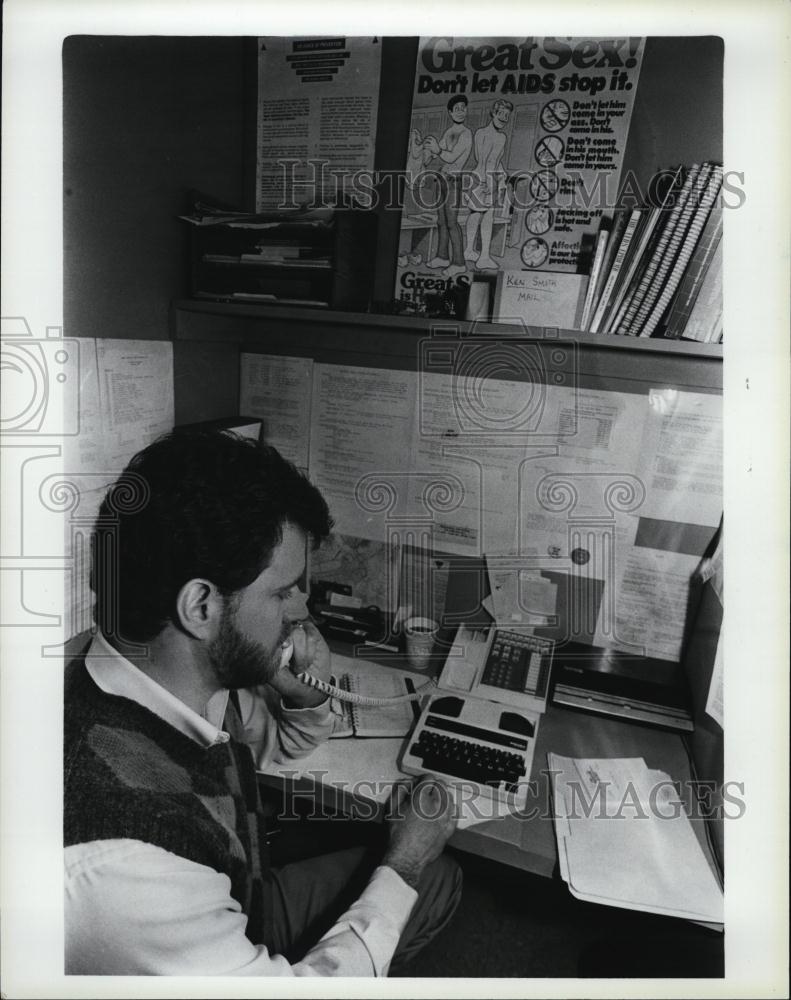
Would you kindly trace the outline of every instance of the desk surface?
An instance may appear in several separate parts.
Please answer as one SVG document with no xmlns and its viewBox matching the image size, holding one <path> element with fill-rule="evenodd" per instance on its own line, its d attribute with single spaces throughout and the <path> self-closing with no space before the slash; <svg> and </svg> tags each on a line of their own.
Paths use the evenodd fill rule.
<svg viewBox="0 0 791 1000">
<path fill-rule="evenodd" d="M 456 831 L 451 842 L 454 847 L 545 876 L 552 876 L 557 857 L 546 756 L 549 751 L 568 757 L 643 757 L 648 768 L 664 771 L 675 781 L 689 781 L 691 777 L 688 757 L 682 739 L 674 733 L 549 706 L 540 723 L 534 758 L 531 789 L 525 809 L 519 814 L 507 815 Z M 363 808 L 369 816 L 373 803 L 381 808 L 393 783 L 406 777 L 397 764 L 404 740 L 400 738 L 334 738 L 325 743 L 308 756 L 290 764 L 262 772 L 263 780 L 282 789 L 287 784 L 298 794 L 312 794 L 331 807 L 348 812 Z M 692 825 L 711 865 L 710 854 L 702 821 L 693 821 Z M 393 669 L 359 660 L 359 672 Z M 418 687 L 427 677 L 413 673 Z"/>
</svg>

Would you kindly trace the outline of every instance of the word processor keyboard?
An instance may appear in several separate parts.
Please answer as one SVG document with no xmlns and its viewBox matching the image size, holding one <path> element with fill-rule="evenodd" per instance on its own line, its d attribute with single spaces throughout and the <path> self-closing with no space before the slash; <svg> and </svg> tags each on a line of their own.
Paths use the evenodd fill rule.
<svg viewBox="0 0 791 1000">
<path fill-rule="evenodd" d="M 539 717 L 525 712 L 517 712 L 497 703 L 469 696 L 465 697 L 439 692 L 431 696 L 405 749 L 401 762 L 402 770 L 412 774 L 433 773 L 454 785 L 475 786 L 474 790 L 494 798 L 512 802 L 526 794 L 526 785 L 531 769 Z"/>
<path fill-rule="evenodd" d="M 401 768 L 409 774 L 434 773 L 453 785 L 471 785 L 483 795 L 519 805 L 526 797 L 541 712 L 546 708 L 554 643 L 523 630 L 495 628 L 488 631 L 472 630 L 462 626 L 457 634 L 438 682 L 438 687 L 425 706 L 402 756 Z"/>
</svg>

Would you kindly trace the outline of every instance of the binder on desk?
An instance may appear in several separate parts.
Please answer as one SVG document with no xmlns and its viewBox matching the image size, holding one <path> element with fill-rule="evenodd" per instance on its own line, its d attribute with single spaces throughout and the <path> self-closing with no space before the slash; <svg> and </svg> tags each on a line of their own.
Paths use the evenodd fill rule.
<svg viewBox="0 0 791 1000">
<path fill-rule="evenodd" d="M 647 768 L 642 758 L 614 759 L 573 759 L 550 753 L 546 755 L 553 782 L 553 798 L 560 873 L 574 896 L 588 901 L 721 925 L 723 918 L 723 890 L 707 860 L 667 774 Z"/>
</svg>

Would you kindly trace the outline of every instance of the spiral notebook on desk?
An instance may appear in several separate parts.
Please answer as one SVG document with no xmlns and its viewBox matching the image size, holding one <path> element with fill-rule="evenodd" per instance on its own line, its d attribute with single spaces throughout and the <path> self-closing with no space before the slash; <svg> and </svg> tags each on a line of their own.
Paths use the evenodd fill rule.
<svg viewBox="0 0 791 1000">
<path fill-rule="evenodd" d="M 411 729 L 419 712 L 419 701 L 400 701 L 381 706 L 358 705 L 333 699 L 333 710 L 336 720 L 330 738 L 347 737 L 404 737 Z M 397 673 L 390 673 L 385 670 L 379 675 L 374 676 L 345 673 L 335 677 L 333 683 L 340 689 L 376 698 L 397 696 L 414 693 L 415 687 L 411 678 Z"/>
</svg>

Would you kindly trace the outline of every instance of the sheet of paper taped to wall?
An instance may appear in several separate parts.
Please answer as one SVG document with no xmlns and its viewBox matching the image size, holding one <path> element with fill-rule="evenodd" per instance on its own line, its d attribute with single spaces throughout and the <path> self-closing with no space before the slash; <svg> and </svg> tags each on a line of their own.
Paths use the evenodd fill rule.
<svg viewBox="0 0 791 1000">
<path fill-rule="evenodd" d="M 556 618 L 557 596 L 557 585 L 552 581 L 525 570 L 505 569 L 496 569 L 487 561 L 495 622 L 501 625 L 518 624 L 542 626 L 554 624 Z"/>
</svg>

